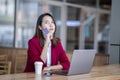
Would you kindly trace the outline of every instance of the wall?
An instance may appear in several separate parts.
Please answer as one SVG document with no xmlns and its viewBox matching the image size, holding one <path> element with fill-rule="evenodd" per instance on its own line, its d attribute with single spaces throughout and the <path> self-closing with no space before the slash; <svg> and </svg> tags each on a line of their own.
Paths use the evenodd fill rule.
<svg viewBox="0 0 120 80">
<path fill-rule="evenodd" d="M 109 45 L 110 43 L 109 49 L 110 59 L 110 63 L 119 63 L 119 46 L 113 45 L 110 44 L 120 44 L 120 0 L 112 0 L 112 4 L 111 17 L 110 30 L 110 34 L 109 32 L 110 36 L 110 41 Z"/>
</svg>

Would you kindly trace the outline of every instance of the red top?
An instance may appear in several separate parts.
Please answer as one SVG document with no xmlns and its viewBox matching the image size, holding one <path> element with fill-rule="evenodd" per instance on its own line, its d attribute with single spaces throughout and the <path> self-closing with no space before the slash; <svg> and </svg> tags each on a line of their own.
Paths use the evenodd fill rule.
<svg viewBox="0 0 120 80">
<path fill-rule="evenodd" d="M 46 67 L 46 63 L 44 63 L 42 59 L 40 57 L 43 47 L 41 46 L 37 37 L 33 37 L 33 38 L 29 40 L 28 45 L 28 53 L 27 51 L 28 55 L 26 67 L 24 72 L 35 72 L 34 63 L 36 61 L 42 61 L 43 63 L 43 68 Z M 63 69 L 69 69 L 70 63 L 63 48 L 61 44 L 61 42 L 58 42 L 56 46 L 57 47 L 53 47 L 52 45 L 51 50 L 51 58 L 52 56 L 51 60 L 52 58 L 51 64 L 53 65 L 57 65 L 59 62 L 63 67 Z"/>
</svg>

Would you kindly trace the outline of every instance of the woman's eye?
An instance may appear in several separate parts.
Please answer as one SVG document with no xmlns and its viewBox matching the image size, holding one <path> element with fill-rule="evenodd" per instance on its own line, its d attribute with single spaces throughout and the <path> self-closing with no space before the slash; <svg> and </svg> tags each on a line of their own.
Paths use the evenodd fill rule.
<svg viewBox="0 0 120 80">
<path fill-rule="evenodd" d="M 46 21 L 43 23 L 50 25 L 51 23 L 54 24 L 54 21 L 48 22 L 50 21 Z"/>
<path fill-rule="evenodd" d="M 45 24 L 49 24 L 49 22 L 47 21 L 45 21 Z"/>
</svg>

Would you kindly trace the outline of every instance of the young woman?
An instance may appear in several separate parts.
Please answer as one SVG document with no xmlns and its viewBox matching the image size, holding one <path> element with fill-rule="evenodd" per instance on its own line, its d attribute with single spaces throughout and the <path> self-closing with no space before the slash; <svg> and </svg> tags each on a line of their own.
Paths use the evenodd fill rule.
<svg viewBox="0 0 120 80">
<path fill-rule="evenodd" d="M 54 19 L 52 15 L 48 13 L 43 13 L 45 14 L 40 15 L 37 21 L 36 27 L 36 31 L 35 34 L 32 39 L 29 40 L 28 45 L 28 55 L 27 62 L 25 70 L 25 72 L 34 72 L 35 70 L 34 65 L 35 61 L 39 61 L 43 62 L 43 70 L 48 70 L 48 71 L 57 69 L 61 69 L 68 70 L 70 65 L 70 63 L 63 48 L 59 38 L 56 38 L 55 34 L 56 30 L 56 24 Z M 48 48 L 51 43 L 50 50 L 51 48 L 51 62 L 50 60 L 51 64 L 50 66 L 47 66 L 47 54 Z M 47 30 L 47 33 L 44 33 L 44 30 Z"/>
</svg>

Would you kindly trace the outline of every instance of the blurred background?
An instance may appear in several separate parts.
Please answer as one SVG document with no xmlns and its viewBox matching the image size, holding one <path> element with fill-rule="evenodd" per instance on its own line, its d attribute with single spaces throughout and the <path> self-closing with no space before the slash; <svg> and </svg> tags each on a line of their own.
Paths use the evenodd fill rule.
<svg viewBox="0 0 120 80">
<path fill-rule="evenodd" d="M 57 25 L 57 36 L 60 37 L 63 43 L 64 48 L 67 50 L 71 50 L 80 48 L 87 49 L 91 49 L 95 48 L 99 50 L 101 52 L 107 53 L 108 51 L 109 24 L 110 15 L 111 7 L 111 0 L 0 0 L 0 46 L 9 47 L 23 48 L 27 48 L 27 43 L 30 38 L 34 35 L 35 28 L 37 19 L 40 14 L 46 12 L 50 12 L 54 17 L 56 21 Z M 104 50 L 102 49 L 103 47 L 104 49 Z"/>
</svg>

